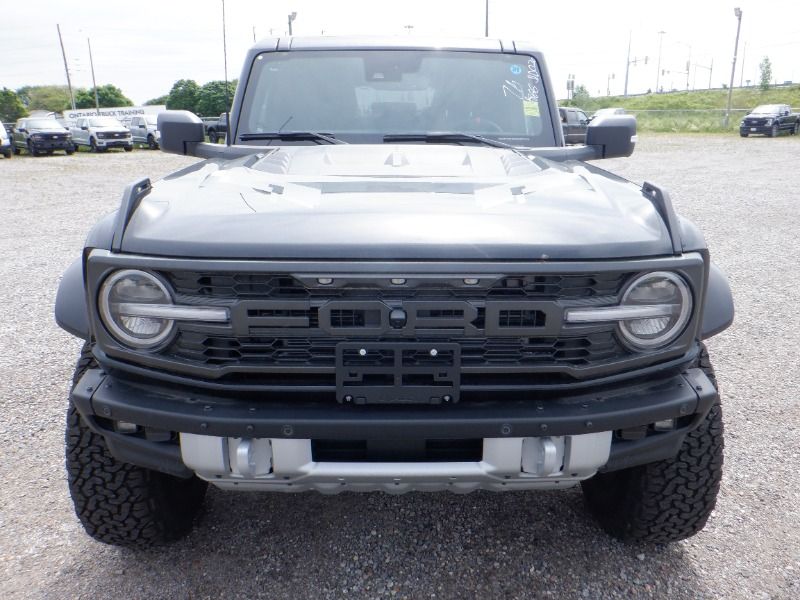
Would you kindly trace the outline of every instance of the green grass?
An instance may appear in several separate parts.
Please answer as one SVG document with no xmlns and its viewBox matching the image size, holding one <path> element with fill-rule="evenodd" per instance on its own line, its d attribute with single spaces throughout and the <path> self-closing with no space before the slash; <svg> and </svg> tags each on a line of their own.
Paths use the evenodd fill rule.
<svg viewBox="0 0 800 600">
<path fill-rule="evenodd" d="M 621 107 L 632 110 L 681 110 L 726 109 L 728 90 L 699 90 L 624 97 L 620 96 L 612 96 L 594 97 L 581 104 L 581 108 L 592 111 L 607 107 Z M 795 107 L 800 107 L 800 85 L 778 87 L 763 91 L 758 88 L 737 88 L 733 90 L 731 107 L 736 109 L 749 110 L 760 104 L 788 104 Z"/>
<path fill-rule="evenodd" d="M 696 132 L 700 133 L 737 132 L 740 119 L 756 106 L 762 104 L 788 104 L 800 112 L 800 85 L 778 87 L 763 91 L 758 88 L 739 88 L 733 90 L 731 106 L 732 110 L 728 125 L 724 127 L 724 119 L 728 90 L 699 90 L 625 97 L 619 96 L 594 97 L 578 105 L 588 112 L 592 112 L 600 108 L 613 107 L 622 107 L 637 117 L 637 128 L 641 131 L 668 132 Z M 566 106 L 571 103 L 563 102 Z"/>
</svg>

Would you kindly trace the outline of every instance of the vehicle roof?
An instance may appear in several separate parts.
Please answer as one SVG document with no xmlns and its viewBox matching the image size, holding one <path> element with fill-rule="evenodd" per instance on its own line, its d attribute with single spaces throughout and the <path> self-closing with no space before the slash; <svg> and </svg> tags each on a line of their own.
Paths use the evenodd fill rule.
<svg viewBox="0 0 800 600">
<path fill-rule="evenodd" d="M 341 36 L 275 37 L 262 39 L 255 44 L 252 49 L 257 51 L 294 50 L 351 49 L 431 49 L 494 52 L 514 52 L 524 46 L 525 52 L 538 51 L 530 43 L 505 39 L 428 36 L 409 36 Z"/>
</svg>

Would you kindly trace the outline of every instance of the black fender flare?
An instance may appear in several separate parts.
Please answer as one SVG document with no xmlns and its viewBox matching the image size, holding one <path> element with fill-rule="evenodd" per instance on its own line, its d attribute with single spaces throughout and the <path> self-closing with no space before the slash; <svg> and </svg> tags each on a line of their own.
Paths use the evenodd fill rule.
<svg viewBox="0 0 800 600">
<path fill-rule="evenodd" d="M 719 333 L 727 328 L 732 324 L 734 317 L 734 306 L 732 293 L 726 275 L 715 265 L 711 263 L 710 267 L 707 288 L 700 329 L 700 339 L 707 339 Z"/>
<path fill-rule="evenodd" d="M 55 320 L 58 326 L 73 335 L 88 341 L 91 334 L 84 282 L 83 259 L 79 257 L 66 270 L 59 284 L 56 296 L 55 309 Z"/>
</svg>

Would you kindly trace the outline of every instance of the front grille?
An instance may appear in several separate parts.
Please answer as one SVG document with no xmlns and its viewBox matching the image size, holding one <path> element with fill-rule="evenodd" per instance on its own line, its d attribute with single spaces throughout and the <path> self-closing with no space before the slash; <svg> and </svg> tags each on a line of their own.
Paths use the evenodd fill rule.
<svg viewBox="0 0 800 600">
<path fill-rule="evenodd" d="M 337 375 L 357 379 L 365 385 L 389 385 L 400 368 L 402 385 L 451 385 L 458 370 L 468 384 L 516 384 L 569 382 L 601 374 L 601 366 L 612 363 L 618 371 L 632 355 L 617 339 L 614 325 L 564 326 L 564 307 L 614 304 L 634 272 L 626 271 L 566 274 L 486 275 L 485 279 L 469 276 L 410 276 L 392 280 L 392 276 L 358 275 L 323 276 L 244 272 L 226 273 L 185 270 L 159 273 L 173 286 L 178 303 L 228 307 L 231 318 L 230 326 L 179 322 L 177 336 L 161 354 L 200 378 L 234 383 L 284 386 L 331 385 Z"/>
<path fill-rule="evenodd" d="M 237 366 L 242 367 L 325 367 L 334 368 L 337 343 L 354 340 L 342 338 L 275 338 L 222 336 L 183 331 L 167 351 L 176 358 L 207 367 Z M 536 366 L 564 366 L 581 367 L 622 356 L 624 352 L 610 330 L 577 337 L 519 338 L 459 338 L 462 366 L 498 366 L 513 367 Z M 346 359 L 349 366 L 391 366 L 392 352 L 372 351 L 362 356 L 356 352 L 347 353 Z M 426 352 L 416 351 L 402 358 L 417 366 L 434 366 L 448 362 L 448 356 L 443 353 L 433 356 Z M 426 340 L 403 338 L 403 342 L 425 343 Z M 432 347 L 441 344 L 441 340 L 427 340 Z M 393 341 L 388 338 L 370 341 Z"/>
</svg>

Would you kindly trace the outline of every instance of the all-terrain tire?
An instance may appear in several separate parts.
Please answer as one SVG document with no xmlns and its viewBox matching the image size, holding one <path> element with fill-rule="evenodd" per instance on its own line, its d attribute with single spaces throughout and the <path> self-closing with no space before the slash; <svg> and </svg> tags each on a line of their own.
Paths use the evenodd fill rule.
<svg viewBox="0 0 800 600">
<path fill-rule="evenodd" d="M 119 461 L 111 455 L 102 436 L 90 430 L 71 401 L 67 413 L 66 436 L 66 464 L 69 488 L 76 514 L 87 533 L 96 540 L 113 545 L 137 548 L 148 548 L 179 539 L 189 532 L 202 505 L 207 483 L 195 477 L 182 479 Z M 91 345 L 87 343 L 82 350 L 73 379 L 73 388 L 87 369 L 95 365 L 91 352 Z"/>
<path fill-rule="evenodd" d="M 721 406 L 716 402 L 698 428 L 686 435 L 677 457 L 609 473 L 601 473 L 582 483 L 583 493 L 588 508 L 606 532 L 618 539 L 629 542 L 673 542 L 692 536 L 704 527 L 715 505 L 722 475 L 723 455 L 723 427 Z M 716 387 L 716 378 L 706 348 L 702 346 L 698 364 Z"/>
<path fill-rule="evenodd" d="M 157 150 L 159 147 L 155 140 L 154 136 L 152 135 L 148 135 L 147 140 L 147 144 L 149 149 L 152 150 Z"/>
</svg>

